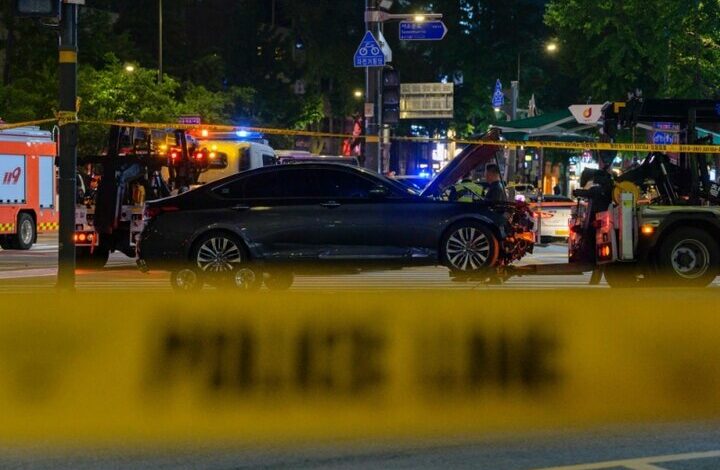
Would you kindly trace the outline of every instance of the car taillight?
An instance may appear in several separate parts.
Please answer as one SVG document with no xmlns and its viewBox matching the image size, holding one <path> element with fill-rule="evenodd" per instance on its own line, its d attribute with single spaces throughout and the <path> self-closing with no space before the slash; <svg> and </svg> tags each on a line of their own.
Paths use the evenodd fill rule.
<svg viewBox="0 0 720 470">
<path fill-rule="evenodd" d="M 175 206 L 145 206 L 143 213 L 143 220 L 150 220 L 156 217 L 165 212 L 171 212 L 180 210 Z"/>
</svg>

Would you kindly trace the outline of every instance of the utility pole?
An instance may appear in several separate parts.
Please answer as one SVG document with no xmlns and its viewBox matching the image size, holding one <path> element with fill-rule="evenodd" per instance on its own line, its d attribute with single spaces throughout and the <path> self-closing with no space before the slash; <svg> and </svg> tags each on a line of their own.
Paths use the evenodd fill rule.
<svg viewBox="0 0 720 470">
<path fill-rule="evenodd" d="M 75 245 L 74 241 L 75 219 L 78 131 L 77 116 L 77 97 L 78 9 L 80 4 L 84 4 L 84 0 L 64 0 L 61 13 L 59 59 L 59 124 L 60 130 L 59 181 L 59 217 L 60 221 L 59 234 L 58 273 L 57 288 L 71 290 L 75 288 Z"/>
<path fill-rule="evenodd" d="M 378 99 L 378 95 L 381 73 L 383 72 L 367 67 L 365 68 L 366 78 L 366 84 L 365 91 L 366 103 L 373 105 L 374 112 L 372 116 L 365 116 L 365 135 L 368 136 L 377 134 L 380 135 L 382 128 L 377 124 L 381 122 L 382 104 Z M 381 144 L 379 141 L 377 146 L 371 145 L 366 139 L 365 146 L 365 167 L 369 169 L 379 169 L 381 164 L 380 153 Z M 369 13 L 373 11 L 377 11 L 377 0 L 365 0 L 365 21 L 366 31 L 372 32 L 373 36 L 377 38 L 381 23 L 377 21 Z"/>
<path fill-rule="evenodd" d="M 159 32 L 158 39 L 158 84 L 162 84 L 163 80 L 163 1 L 159 0 L 159 21 L 158 28 Z"/>
</svg>

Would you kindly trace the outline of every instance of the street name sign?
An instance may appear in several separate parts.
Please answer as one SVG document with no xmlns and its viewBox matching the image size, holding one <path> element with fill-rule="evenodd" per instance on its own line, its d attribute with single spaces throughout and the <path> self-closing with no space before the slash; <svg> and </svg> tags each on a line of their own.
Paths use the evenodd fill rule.
<svg viewBox="0 0 720 470">
<path fill-rule="evenodd" d="M 400 85 L 400 119 L 436 119 L 453 118 L 454 106 L 454 83 L 409 83 Z"/>
<path fill-rule="evenodd" d="M 446 25 L 441 21 L 427 21 L 423 22 L 401 21 L 399 29 L 399 39 L 402 40 L 427 41 L 438 41 L 444 38 L 448 31 Z"/>
<path fill-rule="evenodd" d="M 371 32 L 367 31 L 356 51 L 354 57 L 354 67 L 383 67 L 386 63 L 386 53 Z"/>
</svg>

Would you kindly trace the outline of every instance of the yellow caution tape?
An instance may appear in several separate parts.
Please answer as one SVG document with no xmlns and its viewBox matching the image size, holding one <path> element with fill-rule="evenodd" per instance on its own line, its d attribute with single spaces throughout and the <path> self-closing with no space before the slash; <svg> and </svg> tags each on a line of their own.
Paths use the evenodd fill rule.
<svg viewBox="0 0 720 470">
<path fill-rule="evenodd" d="M 631 291 L 609 294 L 603 291 L 486 293 L 437 291 L 396 294 L 248 295 L 157 296 L 152 294 L 94 295 L 90 309 L 87 299 L 54 296 L 4 296 L 0 327 L 0 445 L 36 442 L 72 445 L 143 444 L 178 445 L 187 442 L 250 444 L 364 438 L 397 438 L 478 434 L 631 422 L 720 418 L 720 344 L 715 291 Z"/>
<path fill-rule="evenodd" d="M 666 145 L 627 143 L 605 143 L 592 141 L 582 142 L 538 141 L 495 141 L 418 137 L 411 137 L 393 136 L 389 140 L 404 142 L 439 142 L 465 144 L 480 144 L 504 147 L 520 147 L 577 150 L 597 150 L 643 152 L 695 153 L 704 154 L 711 154 L 720 153 L 720 146 L 714 145 L 684 145 L 672 144 Z M 90 124 L 113 125 L 151 129 L 206 129 L 210 131 L 221 131 L 231 132 L 240 129 L 270 135 L 302 136 L 321 138 L 361 139 L 374 144 L 379 141 L 378 136 L 370 135 L 355 136 L 348 134 L 308 131 L 302 130 L 239 126 L 201 124 L 203 125 L 187 124 L 159 123 L 130 123 L 107 121 L 83 121 Z"/>
<path fill-rule="evenodd" d="M 76 111 L 57 111 L 55 114 L 59 126 L 63 126 L 72 123 L 78 123 L 78 115 Z"/>
<path fill-rule="evenodd" d="M 50 118 L 48 119 L 43 119 L 39 120 L 27 121 L 15 123 L 0 123 L 0 130 L 5 130 L 12 129 L 29 126 L 36 126 L 53 123 L 57 120 L 54 118 Z"/>
<path fill-rule="evenodd" d="M 592 141 L 582 142 L 540 141 L 495 141 L 439 138 L 392 136 L 389 141 L 406 142 L 421 142 L 428 143 L 439 142 L 448 143 L 453 142 L 464 145 L 479 144 L 510 148 L 521 147 L 546 149 L 642 152 L 688 153 L 705 154 L 720 154 L 720 145 L 690 145 L 670 144 L 664 145 L 637 143 L 608 143 Z M 206 129 L 210 131 L 233 132 L 241 129 L 251 132 L 256 132 L 269 135 L 299 136 L 321 138 L 358 139 L 371 143 L 379 143 L 379 137 L 375 135 L 363 135 L 357 136 L 349 134 L 311 131 L 302 130 L 208 124 L 150 123 L 111 121 L 78 120 L 77 113 L 63 111 L 56 113 L 56 119 L 49 119 L 12 124 L 0 124 L 0 130 L 32 125 L 39 125 L 59 121 L 59 125 L 75 122 L 99 125 L 112 125 L 148 129 L 178 129 L 191 130 Z"/>
</svg>

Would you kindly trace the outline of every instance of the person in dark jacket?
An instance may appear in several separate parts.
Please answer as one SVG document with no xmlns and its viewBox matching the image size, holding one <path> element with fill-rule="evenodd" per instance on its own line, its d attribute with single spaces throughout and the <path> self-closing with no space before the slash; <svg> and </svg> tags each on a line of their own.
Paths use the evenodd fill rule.
<svg viewBox="0 0 720 470">
<path fill-rule="evenodd" d="M 488 187 L 485 193 L 485 199 L 494 202 L 502 202 L 507 201 L 507 195 L 504 187 L 502 183 L 499 169 L 496 164 L 488 164 L 485 168 L 485 177 Z"/>
</svg>

